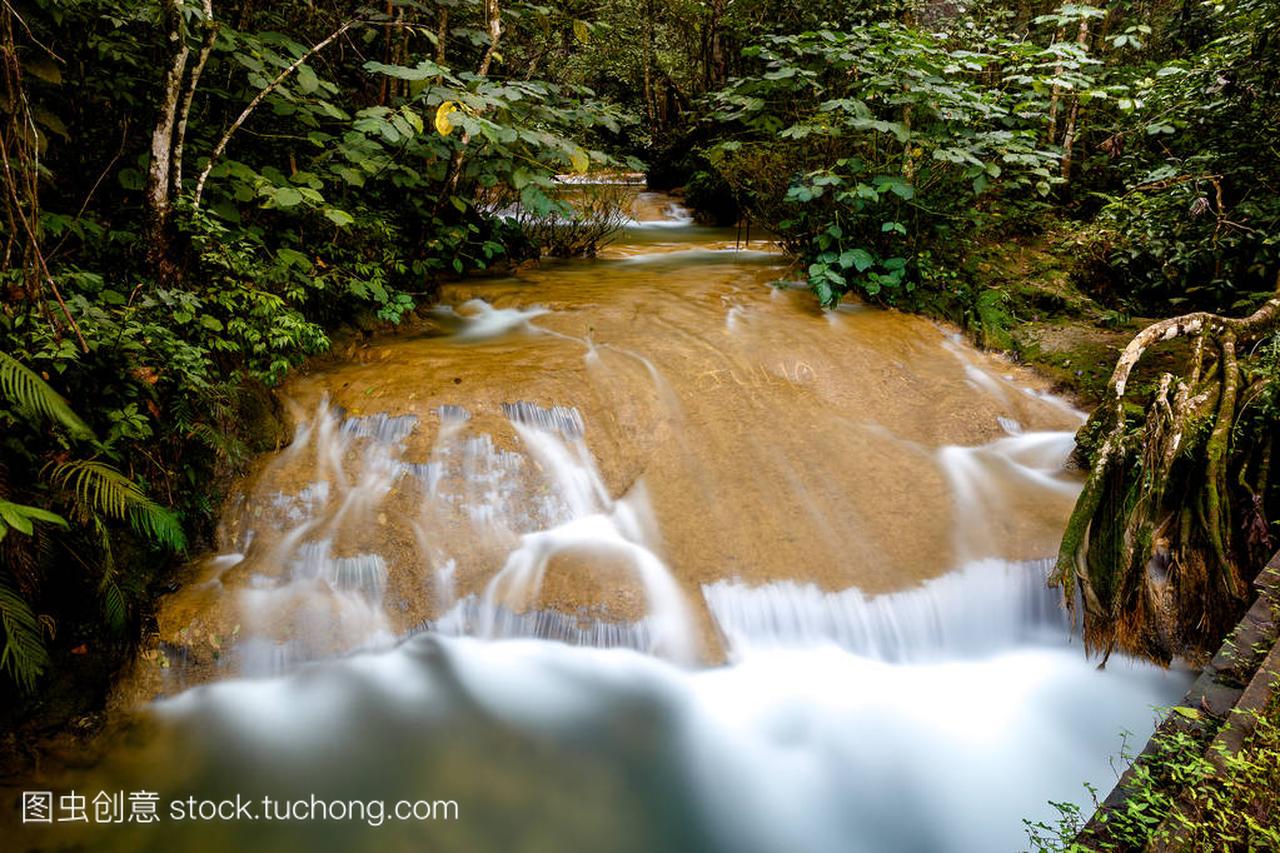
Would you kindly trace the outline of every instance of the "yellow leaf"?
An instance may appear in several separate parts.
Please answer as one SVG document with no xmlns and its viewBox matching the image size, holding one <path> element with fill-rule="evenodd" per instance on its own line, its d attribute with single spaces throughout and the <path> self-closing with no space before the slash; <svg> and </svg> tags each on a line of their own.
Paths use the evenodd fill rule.
<svg viewBox="0 0 1280 853">
<path fill-rule="evenodd" d="M 450 119 L 450 114 L 458 110 L 458 105 L 454 102 L 450 101 L 446 101 L 441 103 L 436 113 L 434 121 L 434 125 L 438 133 L 443 136 L 448 136 L 454 126 Z"/>
<path fill-rule="evenodd" d="M 586 151 L 580 148 L 575 148 L 570 155 L 570 160 L 573 170 L 578 173 L 585 173 L 588 169 L 590 164 L 590 160 Z"/>
<path fill-rule="evenodd" d="M 589 42 L 591 37 L 590 29 L 584 21 L 578 20 L 574 20 L 572 25 L 574 34 L 578 41 L 585 44 Z"/>
</svg>

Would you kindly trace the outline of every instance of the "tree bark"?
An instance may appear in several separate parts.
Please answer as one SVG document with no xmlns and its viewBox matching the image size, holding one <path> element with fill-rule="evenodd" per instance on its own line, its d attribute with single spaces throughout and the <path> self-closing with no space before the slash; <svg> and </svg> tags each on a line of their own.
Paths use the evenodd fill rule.
<svg viewBox="0 0 1280 853">
<path fill-rule="evenodd" d="M 645 23 L 643 60 L 643 92 L 651 137 L 656 138 L 657 134 L 657 114 L 653 84 L 654 38 L 654 15 L 653 0 L 646 0 L 645 7 Z"/>
<path fill-rule="evenodd" d="M 487 77 L 501 37 L 501 12 L 498 0 L 485 0 L 485 10 L 490 41 L 483 55 L 477 70 L 477 76 L 482 78 Z M 446 174 L 443 191 L 435 206 L 438 215 L 448 197 L 454 194 L 461 174 L 465 149 L 470 140 L 469 134 L 464 130 L 458 147 L 452 154 Z"/>
<path fill-rule="evenodd" d="M 485 10 L 489 39 L 489 43 L 478 68 L 477 75 L 481 77 L 487 77 L 493 59 L 497 50 L 501 36 L 501 14 L 498 0 L 485 0 Z"/>
<path fill-rule="evenodd" d="M 203 0 L 204 22 L 204 37 L 197 58 L 186 83 L 179 108 L 173 148 L 171 186 L 174 193 L 181 193 L 183 173 L 185 138 L 191 107 L 200 78 L 215 44 L 218 32 L 218 25 L 214 18 L 212 0 Z"/>
<path fill-rule="evenodd" d="M 1109 397 L 1094 415 L 1101 440 L 1094 454 L 1092 468 L 1066 526 L 1051 583 L 1062 588 L 1069 608 L 1078 588 L 1085 604 L 1085 642 L 1093 648 L 1116 645 L 1154 658 L 1195 648 L 1198 637 L 1210 637 L 1240 600 L 1247 585 L 1235 559 L 1249 549 L 1240 545 L 1240 525 L 1232 522 L 1233 498 L 1227 473 L 1231 455 L 1242 452 L 1234 435 L 1251 391 L 1241 392 L 1241 367 L 1236 360 L 1249 343 L 1280 331 L 1280 277 L 1277 273 L 1274 294 L 1252 314 L 1236 319 L 1200 311 L 1159 321 L 1141 330 L 1122 351 L 1108 384 Z M 1193 338 L 1190 360 L 1170 404 L 1169 391 L 1174 378 L 1166 373 L 1146 417 L 1146 430 L 1131 435 L 1123 399 L 1134 367 L 1149 347 L 1179 337 Z M 1165 581 L 1150 580 L 1152 561 L 1173 563 L 1177 605 L 1167 611 L 1153 605 Z M 1193 473 L 1177 475 L 1181 490 L 1167 503 L 1166 489 L 1176 465 Z M 1219 355 L 1212 367 L 1204 367 L 1204 354 L 1211 345 Z M 1206 439 L 1197 424 L 1213 422 Z M 1098 536 L 1102 546 L 1095 552 L 1090 536 Z M 1117 537 L 1111 525 L 1118 523 L 1124 531 Z M 1255 497 L 1256 513 L 1266 509 Z M 1264 436 L 1264 459 L 1271 440 Z M 1117 495 L 1127 508 L 1118 510 Z"/>
<path fill-rule="evenodd" d="M 1062 176 L 1064 180 L 1069 180 L 1073 161 L 1073 149 L 1075 141 L 1080 104 L 1079 94 L 1077 92 L 1073 97 L 1064 130 L 1062 142 L 1063 151 L 1062 166 Z M 1089 18 L 1083 17 L 1080 22 L 1077 39 L 1077 45 L 1084 49 L 1087 45 L 1089 36 Z"/>
<path fill-rule="evenodd" d="M 1047 144 L 1051 145 L 1055 142 L 1057 131 L 1057 123 L 1061 97 L 1061 86 L 1058 80 L 1064 72 L 1064 67 L 1060 61 L 1054 68 L 1055 81 L 1052 87 L 1048 115 Z M 1054 45 L 1061 43 L 1064 33 L 1063 29 L 1059 28 L 1055 34 Z"/>
<path fill-rule="evenodd" d="M 1220 334 L 1230 330 L 1239 342 L 1251 341 L 1272 330 L 1280 321 L 1280 275 L 1277 275 L 1275 293 L 1256 312 L 1244 318 L 1229 318 L 1207 312 L 1196 312 L 1159 321 L 1150 325 L 1137 334 L 1122 352 L 1108 384 L 1109 389 L 1116 398 L 1123 397 L 1129 376 L 1146 349 L 1157 342 L 1171 340 L 1177 337 L 1203 333 Z"/>
<path fill-rule="evenodd" d="M 148 261 L 153 271 L 163 280 L 172 276 L 172 264 L 169 222 L 172 203 L 172 187 L 174 134 L 182 92 L 182 86 L 190 51 L 188 47 L 180 0 L 163 0 L 162 14 L 165 27 L 165 38 L 169 46 L 169 61 L 163 78 L 156 122 L 152 134 L 148 175 L 144 193 L 148 214 Z"/>
</svg>

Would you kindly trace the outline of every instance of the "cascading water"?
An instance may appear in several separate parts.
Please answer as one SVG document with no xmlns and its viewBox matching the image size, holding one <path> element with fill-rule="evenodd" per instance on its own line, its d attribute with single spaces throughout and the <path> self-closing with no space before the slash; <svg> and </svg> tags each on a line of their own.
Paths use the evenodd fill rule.
<svg viewBox="0 0 1280 853">
<path fill-rule="evenodd" d="M 1122 731 L 1150 732 L 1152 709 L 1179 696 L 1187 677 L 1115 659 L 1102 672 L 1084 657 L 1045 574 L 1080 478 L 1066 467 L 1080 413 L 1045 393 L 1034 377 L 980 353 L 921 319 L 864 309 L 820 315 L 803 289 L 774 285 L 786 272 L 776 254 L 734 251 L 735 235 L 691 225 L 668 198 L 642 193 L 629 235 L 594 262 L 547 265 L 513 280 L 447 287 L 433 331 L 353 348 L 348 362 L 298 378 L 287 388 L 299 426 L 291 446 L 264 461 L 226 506 L 218 553 L 193 566 L 192 579 L 160 608 L 157 646 L 142 655 L 121 699 L 152 700 L 98 767 L 59 775 L 48 788 L 158 791 L 164 803 L 189 797 L 342 801 L 455 800 L 457 819 L 266 819 L 161 822 L 155 826 L 52 827 L 30 843 L 136 849 L 691 850 L 748 853 L 1022 849 L 1022 820 L 1052 817 L 1048 801 L 1085 800 L 1084 782 L 1106 787 Z"/>
</svg>

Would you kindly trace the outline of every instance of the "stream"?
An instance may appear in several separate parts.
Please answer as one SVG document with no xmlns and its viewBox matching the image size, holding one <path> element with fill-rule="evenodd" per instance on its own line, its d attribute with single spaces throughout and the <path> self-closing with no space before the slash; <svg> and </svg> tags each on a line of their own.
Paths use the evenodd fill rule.
<svg viewBox="0 0 1280 853">
<path fill-rule="evenodd" d="M 1067 465 L 1082 415 L 1021 367 L 973 349 L 957 334 L 918 317 L 851 304 L 824 315 L 770 245 L 695 225 L 672 198 L 641 192 L 625 234 L 593 261 L 546 262 L 513 278 L 448 285 L 427 330 L 353 345 L 335 362 L 294 378 L 284 389 L 298 431 L 290 446 L 259 461 L 225 504 L 217 551 L 191 564 L 187 582 L 160 605 L 158 647 L 142 654 L 117 702 L 142 708 L 95 766 L 67 771 L 53 790 L 159 792 L 158 823 L 46 827 L 33 843 L 128 850 L 722 851 L 729 853 L 1024 850 L 1023 819 L 1053 821 L 1052 800 L 1090 805 L 1086 782 L 1105 792 L 1115 780 L 1123 731 L 1135 751 L 1190 677 L 1113 656 L 1104 671 L 1085 656 L 1046 574 L 1082 478 Z M 256 804 L 253 818 L 176 820 L 171 802 L 241 797 Z M 271 820 L 262 798 L 344 803 L 343 815 Z M 399 800 L 456 803 L 422 819 L 390 816 Z"/>
</svg>

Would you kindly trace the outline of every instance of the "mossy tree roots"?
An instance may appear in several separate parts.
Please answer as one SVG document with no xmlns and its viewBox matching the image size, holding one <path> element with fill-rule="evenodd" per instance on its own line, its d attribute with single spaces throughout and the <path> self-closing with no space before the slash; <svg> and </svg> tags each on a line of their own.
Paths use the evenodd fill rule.
<svg viewBox="0 0 1280 853">
<path fill-rule="evenodd" d="M 1251 316 L 1236 319 L 1200 312 L 1160 321 L 1141 331 L 1124 350 L 1108 383 L 1108 396 L 1077 437 L 1091 471 L 1065 530 L 1051 583 L 1062 588 L 1068 608 L 1081 607 L 1085 647 L 1109 655 L 1114 649 L 1166 663 L 1176 654 L 1194 660 L 1204 657 L 1236 621 L 1247 602 L 1249 582 L 1272 548 L 1270 520 L 1276 518 L 1276 492 L 1270 481 L 1270 463 L 1277 437 L 1276 401 L 1280 396 L 1280 376 L 1275 357 L 1280 347 L 1280 275 L 1274 295 Z M 1190 339 L 1190 354 L 1181 376 L 1162 374 L 1145 410 L 1124 398 L 1132 371 L 1148 347 L 1181 337 Z"/>
</svg>

